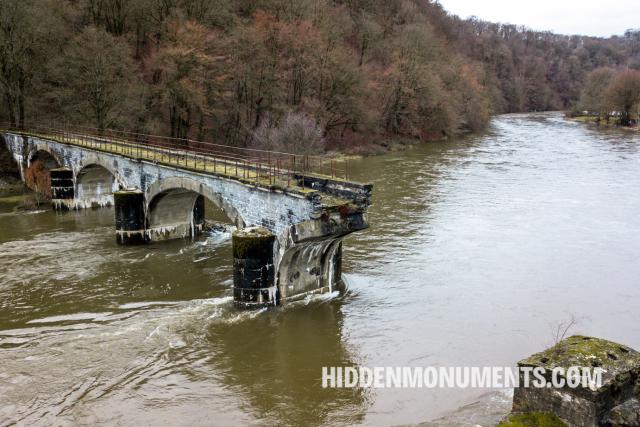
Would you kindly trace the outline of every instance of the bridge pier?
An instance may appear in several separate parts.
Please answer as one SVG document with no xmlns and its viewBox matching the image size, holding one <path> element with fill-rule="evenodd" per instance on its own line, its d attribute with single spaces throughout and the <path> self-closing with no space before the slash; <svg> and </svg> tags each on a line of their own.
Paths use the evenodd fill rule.
<svg viewBox="0 0 640 427">
<path fill-rule="evenodd" d="M 74 202 L 74 188 L 73 171 L 65 168 L 57 168 L 50 171 L 52 198 L 52 205 L 55 210 L 69 210 L 73 208 Z"/>
<path fill-rule="evenodd" d="M 363 213 L 344 206 L 335 210 L 328 210 L 322 213 L 319 218 L 306 221 L 291 226 L 282 240 L 278 253 L 277 268 L 277 282 L 279 293 L 279 302 L 285 302 L 298 299 L 307 295 L 331 292 L 345 289 L 341 278 L 342 266 L 342 242 L 345 236 L 368 227 Z"/>
<path fill-rule="evenodd" d="M 119 244 L 126 245 L 142 244 L 147 242 L 146 227 L 145 202 L 144 192 L 137 190 L 123 190 L 114 193 L 115 216 L 116 230 L 116 239 Z"/>
<path fill-rule="evenodd" d="M 232 236 L 234 275 L 234 287 L 233 292 L 235 305 L 242 308 L 258 308 L 268 306 L 273 306 L 277 304 L 277 290 L 275 286 L 274 249 L 275 236 L 265 228 L 259 227 L 250 227 L 235 231 Z"/>
<path fill-rule="evenodd" d="M 327 293 L 344 290 L 344 284 L 341 278 L 342 268 L 342 242 L 344 237 L 351 233 L 368 227 L 362 212 L 356 210 L 352 211 L 343 206 L 342 209 L 322 213 L 319 218 L 302 222 L 292 226 L 276 238 L 272 233 L 261 227 L 249 227 L 235 232 L 232 237 L 234 261 L 234 304 L 242 308 L 256 308 L 276 305 L 301 299 L 309 295 Z"/>
</svg>

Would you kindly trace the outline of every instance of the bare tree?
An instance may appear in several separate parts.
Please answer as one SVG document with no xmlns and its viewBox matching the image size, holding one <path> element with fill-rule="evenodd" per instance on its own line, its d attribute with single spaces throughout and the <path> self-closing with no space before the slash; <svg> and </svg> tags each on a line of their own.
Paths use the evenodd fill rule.
<svg viewBox="0 0 640 427">
<path fill-rule="evenodd" d="M 54 71 L 61 96 L 64 100 L 63 107 L 74 121 L 87 122 L 101 130 L 111 127 L 128 127 L 132 118 L 144 112 L 141 101 L 139 86 L 140 81 L 128 47 L 124 40 L 113 36 L 100 28 L 89 26 L 77 35 L 57 62 Z"/>
<path fill-rule="evenodd" d="M 568 333 L 571 329 L 575 327 L 578 322 L 578 320 L 573 313 L 568 319 L 559 322 L 554 325 L 552 325 L 553 345 L 556 345 L 566 338 Z"/>
<path fill-rule="evenodd" d="M 610 102 L 616 108 L 620 110 L 621 115 L 620 124 L 624 126 L 629 126 L 634 115 L 637 115 L 640 108 L 640 71 L 634 70 L 625 70 L 618 74 L 613 81 L 608 89 Z"/>
<path fill-rule="evenodd" d="M 597 112 L 599 118 L 604 117 L 608 123 L 610 115 L 612 108 L 607 91 L 615 75 L 615 70 L 611 68 L 603 67 L 591 72 L 587 77 L 578 105 L 581 108 L 590 112 Z"/>
<path fill-rule="evenodd" d="M 42 78 L 44 73 L 44 66 L 50 58 L 51 49 L 58 41 L 58 35 L 62 30 L 57 20 L 60 7 L 55 7 L 47 0 L 36 1 L 30 0 L 5 0 L 0 2 L 0 93 L 4 99 L 4 108 L 12 125 L 24 127 L 29 96 L 34 78 Z"/>
<path fill-rule="evenodd" d="M 269 120 L 265 120 L 261 126 L 254 133 L 255 145 L 261 148 L 296 154 L 316 154 L 322 152 L 324 148 L 323 130 L 313 118 L 301 113 L 287 113 L 279 123 Z"/>
</svg>

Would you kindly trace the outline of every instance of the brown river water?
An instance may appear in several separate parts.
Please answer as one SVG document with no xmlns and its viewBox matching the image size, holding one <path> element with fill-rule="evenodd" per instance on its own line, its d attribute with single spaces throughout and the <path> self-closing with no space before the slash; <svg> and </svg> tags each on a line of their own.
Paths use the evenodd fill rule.
<svg viewBox="0 0 640 427">
<path fill-rule="evenodd" d="M 344 295 L 320 296 L 277 309 L 249 312 L 233 309 L 230 233 L 216 232 L 197 239 L 120 248 L 115 242 L 112 208 L 68 213 L 15 213 L 16 198 L 0 198 L 0 425 L 92 425 L 98 423 L 125 425 L 407 425 L 494 425 L 510 408 L 511 390 L 462 389 L 322 389 L 322 366 L 513 366 L 520 359 L 545 348 L 553 341 L 553 326 L 573 316 L 578 320 L 571 332 L 603 337 L 640 349 L 640 134 L 621 131 L 602 131 L 564 120 L 559 113 L 498 116 L 486 135 L 422 145 L 408 151 L 356 160 L 350 166 L 354 179 L 374 183 L 374 202 L 369 215 L 370 229 L 347 237 L 344 248 L 344 276 L 350 290 Z"/>
</svg>

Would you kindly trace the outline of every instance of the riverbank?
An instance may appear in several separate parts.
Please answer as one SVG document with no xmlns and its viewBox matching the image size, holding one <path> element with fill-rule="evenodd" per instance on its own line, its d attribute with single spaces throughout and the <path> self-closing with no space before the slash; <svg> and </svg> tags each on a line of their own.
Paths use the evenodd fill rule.
<svg viewBox="0 0 640 427">
<path fill-rule="evenodd" d="M 371 135 L 368 142 L 361 141 L 348 144 L 342 144 L 338 142 L 331 142 L 327 143 L 325 154 L 335 160 L 362 158 L 370 156 L 382 155 L 395 152 L 402 152 L 420 145 L 428 143 L 436 143 L 468 137 L 480 137 L 486 133 L 488 128 L 488 123 L 487 126 L 477 131 L 460 131 L 450 135 L 427 135 L 423 138 L 404 136 L 391 136 Z"/>
<path fill-rule="evenodd" d="M 607 121 L 597 116 L 588 116 L 584 115 L 580 116 L 573 116 L 567 115 L 564 117 L 568 120 L 580 123 L 583 123 L 588 125 L 605 129 L 618 129 L 631 132 L 640 132 L 640 126 L 620 126 L 618 118 L 611 118 Z"/>
<path fill-rule="evenodd" d="M 0 196 L 7 194 L 22 192 L 25 188 L 24 184 L 17 178 L 13 176 L 9 175 L 0 175 Z"/>
<path fill-rule="evenodd" d="M 44 196 L 30 190 L 25 186 L 23 182 L 11 175 L 1 175 L 0 180 L 0 211 L 5 212 L 32 212 L 50 208 L 51 204 L 49 200 Z"/>
</svg>

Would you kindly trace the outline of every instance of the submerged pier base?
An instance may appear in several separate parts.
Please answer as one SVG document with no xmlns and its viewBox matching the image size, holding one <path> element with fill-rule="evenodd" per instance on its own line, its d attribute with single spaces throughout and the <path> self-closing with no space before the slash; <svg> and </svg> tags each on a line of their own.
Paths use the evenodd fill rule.
<svg viewBox="0 0 640 427">
<path fill-rule="evenodd" d="M 144 193 L 138 190 L 126 190 L 122 191 L 118 191 L 114 193 L 115 216 L 116 230 L 116 239 L 119 244 L 128 245 L 142 244 L 147 241 L 146 228 L 145 205 Z"/>
<path fill-rule="evenodd" d="M 74 184 L 73 171 L 65 168 L 59 168 L 50 170 L 52 197 L 52 205 L 54 210 L 68 210 L 73 209 L 74 201 Z"/>
<path fill-rule="evenodd" d="M 233 291 L 235 305 L 242 308 L 257 308 L 276 305 L 278 296 L 275 285 L 274 248 L 275 236 L 265 228 L 259 227 L 248 227 L 234 232 L 232 236 L 234 275 L 234 287 Z"/>
</svg>

